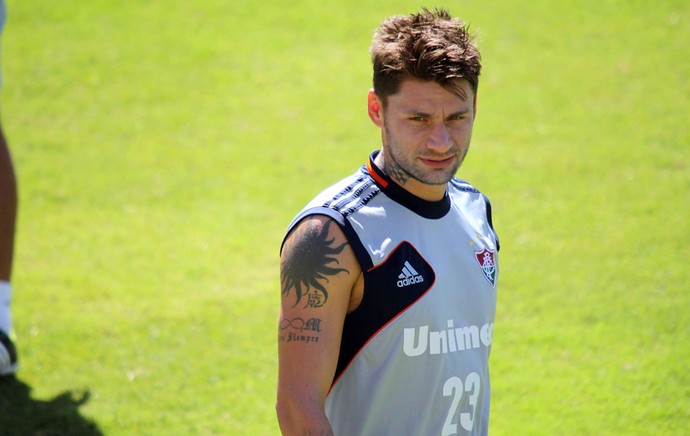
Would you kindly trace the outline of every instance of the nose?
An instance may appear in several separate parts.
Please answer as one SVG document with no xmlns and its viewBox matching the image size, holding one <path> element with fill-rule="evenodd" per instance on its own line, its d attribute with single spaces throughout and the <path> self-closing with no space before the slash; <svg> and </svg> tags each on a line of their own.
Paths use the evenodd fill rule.
<svg viewBox="0 0 690 436">
<path fill-rule="evenodd" d="M 428 148 L 437 152 L 445 152 L 452 146 L 452 142 L 450 133 L 448 127 L 445 123 L 435 123 L 430 130 L 430 134 L 427 141 L 427 146 Z"/>
</svg>

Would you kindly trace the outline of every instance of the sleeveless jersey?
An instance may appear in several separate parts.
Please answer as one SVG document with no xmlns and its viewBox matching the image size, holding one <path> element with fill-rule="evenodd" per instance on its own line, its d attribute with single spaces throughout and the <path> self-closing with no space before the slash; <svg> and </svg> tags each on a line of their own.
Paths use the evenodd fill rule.
<svg viewBox="0 0 690 436">
<path fill-rule="evenodd" d="M 488 361 L 491 346 L 495 312 L 499 241 L 492 224 L 490 203 L 486 197 L 466 182 L 452 178 L 442 201 L 430 202 L 414 196 L 394 182 L 374 164 L 375 152 L 360 170 L 324 191 L 308 204 L 293 221 L 287 232 L 306 216 L 316 214 L 329 216 L 339 224 L 354 250 L 364 275 L 364 295 L 360 306 L 346 317 L 337 368 L 332 386 L 326 400 L 326 413 L 336 435 L 486 435 L 488 425 L 490 389 Z"/>
</svg>

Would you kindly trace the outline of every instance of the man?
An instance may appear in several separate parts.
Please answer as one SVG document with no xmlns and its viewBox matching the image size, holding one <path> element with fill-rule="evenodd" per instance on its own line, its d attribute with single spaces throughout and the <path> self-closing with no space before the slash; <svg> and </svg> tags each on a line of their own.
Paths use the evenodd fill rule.
<svg viewBox="0 0 690 436">
<path fill-rule="evenodd" d="M 492 337 L 496 299 L 498 237 L 492 228 L 490 203 L 477 189 L 453 177 L 468 151 L 477 105 L 476 96 L 481 57 L 464 25 L 442 9 L 386 19 L 375 34 L 371 48 L 375 85 L 368 95 L 368 115 L 381 132 L 382 146 L 359 171 L 322 192 L 291 222 L 281 250 L 281 310 L 279 326 L 279 374 L 276 410 L 283 434 L 413 435 L 487 434 L 489 407 L 489 383 L 488 360 Z"/>
<path fill-rule="evenodd" d="M 10 308 L 11 296 L 12 291 L 10 281 L 12 263 L 17 203 L 17 192 L 15 174 L 6 140 L 0 124 L 0 376 L 10 375 L 15 372 L 17 364 L 17 355 L 15 347 L 10 337 L 12 328 Z M 4 26 L 6 14 L 6 6 L 4 0 L 0 0 L 0 35 Z"/>
</svg>

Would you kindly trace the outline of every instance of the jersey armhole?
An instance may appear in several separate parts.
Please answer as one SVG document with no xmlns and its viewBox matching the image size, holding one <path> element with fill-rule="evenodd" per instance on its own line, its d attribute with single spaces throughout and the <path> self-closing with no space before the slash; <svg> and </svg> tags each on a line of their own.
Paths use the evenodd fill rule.
<svg viewBox="0 0 690 436">
<path fill-rule="evenodd" d="M 373 267 L 373 263 L 367 251 L 353 227 L 342 213 L 326 207 L 314 207 L 305 210 L 298 214 L 289 225 L 280 248 L 281 253 L 287 237 L 295 226 L 306 217 L 316 215 L 321 215 L 326 216 L 332 219 L 338 224 L 352 248 L 362 270 L 366 271 Z"/>
<path fill-rule="evenodd" d="M 492 209 L 490 201 L 484 194 L 480 194 L 484 200 L 486 207 L 486 211 L 487 221 L 491 230 L 492 231 L 496 241 L 496 251 L 500 251 L 500 242 L 497 234 L 494 228 L 492 217 Z"/>
</svg>

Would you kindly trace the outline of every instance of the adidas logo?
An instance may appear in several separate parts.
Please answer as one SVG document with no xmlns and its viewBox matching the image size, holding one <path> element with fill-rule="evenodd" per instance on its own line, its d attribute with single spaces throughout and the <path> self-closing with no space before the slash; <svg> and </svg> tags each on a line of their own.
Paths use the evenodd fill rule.
<svg viewBox="0 0 690 436">
<path fill-rule="evenodd" d="M 398 277 L 397 286 L 400 288 L 419 283 L 423 283 L 424 279 L 411 265 L 408 261 L 405 261 L 401 274 Z"/>
</svg>

